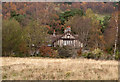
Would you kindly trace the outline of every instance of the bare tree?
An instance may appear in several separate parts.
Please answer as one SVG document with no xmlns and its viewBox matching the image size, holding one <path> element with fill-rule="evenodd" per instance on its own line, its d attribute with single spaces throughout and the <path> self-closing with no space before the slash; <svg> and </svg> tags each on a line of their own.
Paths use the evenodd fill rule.
<svg viewBox="0 0 120 82">
<path fill-rule="evenodd" d="M 89 33 L 91 26 L 91 19 L 83 16 L 84 17 L 77 16 L 73 16 L 75 17 L 70 18 L 68 22 L 66 22 L 66 25 L 70 25 L 72 28 L 72 32 L 73 32 L 79 35 L 78 36 L 78 37 L 80 41 L 84 44 L 84 48 L 87 44 L 87 42 Z"/>
</svg>

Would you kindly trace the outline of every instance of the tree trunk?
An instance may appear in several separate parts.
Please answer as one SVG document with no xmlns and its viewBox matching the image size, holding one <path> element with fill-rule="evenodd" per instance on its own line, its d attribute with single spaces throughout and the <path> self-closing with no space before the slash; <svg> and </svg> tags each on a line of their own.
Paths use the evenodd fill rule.
<svg viewBox="0 0 120 82">
<path fill-rule="evenodd" d="M 117 47 L 118 34 L 118 15 L 115 20 L 115 21 L 117 25 L 116 29 L 115 42 L 114 55 L 113 53 L 114 58 L 115 58 Z"/>
</svg>

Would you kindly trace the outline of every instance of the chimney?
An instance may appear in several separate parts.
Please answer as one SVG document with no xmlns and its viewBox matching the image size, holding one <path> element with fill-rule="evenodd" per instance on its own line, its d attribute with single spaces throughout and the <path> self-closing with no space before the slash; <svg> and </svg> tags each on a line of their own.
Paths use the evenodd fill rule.
<svg viewBox="0 0 120 82">
<path fill-rule="evenodd" d="M 55 30 L 54 30 L 53 34 L 54 38 L 56 35 L 55 34 Z"/>
<path fill-rule="evenodd" d="M 69 32 L 71 32 L 71 28 L 72 27 L 68 26 L 64 29 L 64 33 Z"/>
</svg>

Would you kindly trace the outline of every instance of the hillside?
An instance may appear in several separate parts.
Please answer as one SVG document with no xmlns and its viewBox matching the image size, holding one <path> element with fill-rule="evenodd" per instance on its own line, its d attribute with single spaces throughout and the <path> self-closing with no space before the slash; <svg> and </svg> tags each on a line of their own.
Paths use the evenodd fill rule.
<svg viewBox="0 0 120 82">
<path fill-rule="evenodd" d="M 61 53 L 59 50 L 59 47 L 53 47 L 52 42 L 51 44 L 52 39 L 49 37 L 52 36 L 54 32 L 56 34 L 55 35 L 59 36 L 63 34 L 64 34 L 64 30 L 68 27 L 72 28 L 71 29 L 71 33 L 74 35 L 77 35 L 77 41 L 83 43 L 83 47 L 81 52 L 81 49 L 80 47 L 77 52 L 76 50 L 76 55 L 82 56 L 86 58 L 90 58 L 109 59 L 114 59 L 118 60 L 119 58 L 119 51 L 117 46 L 118 42 L 117 35 L 118 37 L 118 28 L 117 26 L 119 21 L 118 20 L 118 13 L 117 9 L 118 3 L 106 2 L 108 3 L 102 2 L 96 2 L 88 3 L 90 2 L 72 3 L 48 3 L 42 2 L 44 3 L 26 2 L 19 2 L 21 3 L 15 2 L 4 2 L 2 6 L 3 21 L 2 24 L 3 27 L 2 32 L 2 40 L 3 44 L 2 47 L 3 51 L 2 52 L 3 56 L 25 57 L 29 57 L 32 55 L 41 57 L 47 57 L 45 56 L 52 57 L 56 57 L 54 58 L 60 57 Z M 81 53 L 85 50 L 89 50 L 89 53 Z M 52 45 L 52 46 L 48 48 L 47 46 L 48 44 Z M 39 51 L 38 55 L 37 51 Z M 58 39 L 58 36 L 57 38 L 54 39 Z"/>
</svg>

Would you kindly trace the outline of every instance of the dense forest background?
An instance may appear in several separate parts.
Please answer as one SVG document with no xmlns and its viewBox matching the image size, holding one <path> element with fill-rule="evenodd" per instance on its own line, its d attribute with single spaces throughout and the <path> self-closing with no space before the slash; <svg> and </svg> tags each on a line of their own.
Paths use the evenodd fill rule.
<svg viewBox="0 0 120 82">
<path fill-rule="evenodd" d="M 27 2 L 8 2 L 6 3 L 2 3 L 2 15 L 3 19 L 2 40 L 3 43 L 2 48 L 3 56 L 29 56 L 31 51 L 33 51 L 33 43 L 35 47 L 36 46 L 40 46 L 40 53 L 42 56 L 47 55 L 52 56 L 50 57 L 55 57 L 59 51 L 56 49 L 44 46 L 49 43 L 49 35 L 53 34 L 54 30 L 56 31 L 56 34 L 63 34 L 64 29 L 68 26 L 71 26 L 72 30 L 73 33 L 79 35 L 79 39 L 84 43 L 84 49 L 87 50 L 94 51 L 94 53 L 99 52 L 99 54 L 106 54 L 110 56 L 111 56 L 115 55 L 117 60 L 118 58 L 118 53 L 119 55 L 118 46 L 118 24 L 120 24 L 118 20 L 120 15 L 119 14 L 119 3 L 101 2 L 65 2 L 57 3 L 59 2 L 54 3 L 50 2 L 51 3 L 43 2 L 31 2 L 33 3 Z M 81 51 L 78 51 L 78 54 L 81 54 Z M 84 56 L 86 56 L 85 53 Z M 89 56 L 89 54 L 86 55 Z M 117 48 L 116 46 L 117 43 Z"/>
</svg>

